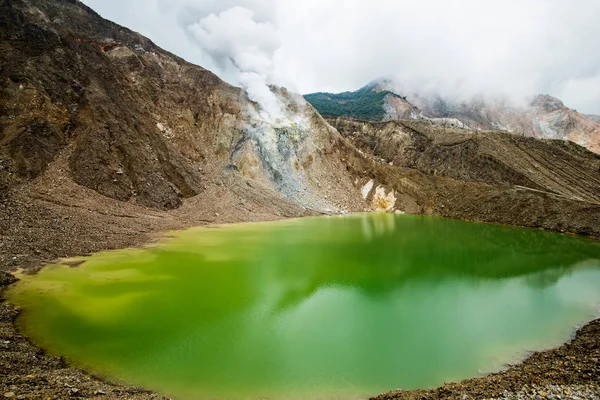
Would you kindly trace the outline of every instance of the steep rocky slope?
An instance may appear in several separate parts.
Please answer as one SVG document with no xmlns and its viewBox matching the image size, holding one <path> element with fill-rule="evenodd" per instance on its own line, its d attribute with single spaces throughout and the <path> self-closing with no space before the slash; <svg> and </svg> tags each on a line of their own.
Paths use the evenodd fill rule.
<svg viewBox="0 0 600 400">
<path fill-rule="evenodd" d="M 426 174 L 444 176 L 463 181 L 486 183 L 503 187 L 519 187 L 545 191 L 571 199 L 593 203 L 600 203 L 600 156 L 570 142 L 543 140 L 505 133 L 473 132 L 467 130 L 446 128 L 419 121 L 405 120 L 376 123 L 339 118 L 331 119 L 327 120 L 359 148 L 395 165 L 416 169 Z"/>
<path fill-rule="evenodd" d="M 134 32 L 105 20 L 77 0 L 0 0 L 0 233 L 0 271 L 12 271 L 20 267 L 32 271 L 53 259 L 152 242 L 160 232 L 202 224 L 268 220 L 335 212 L 374 210 L 421 213 L 565 231 L 600 237 L 599 158 L 579 146 L 559 141 L 542 141 L 499 132 L 472 132 L 417 122 L 393 121 L 379 124 L 343 119 L 325 120 L 299 96 L 282 89 L 274 89 L 288 116 L 274 124 L 259 116 L 260 106 L 250 101 L 244 91 L 224 83 L 212 73 L 168 53 Z M 27 398 L 80 396 L 117 398 L 150 398 L 149 393 L 107 384 L 66 367 L 62 361 L 44 356 L 16 332 L 13 321 L 18 312 L 3 303 L 0 308 L 0 390 L 15 391 Z M 10 274 L 0 273 L 0 286 L 10 283 Z M 414 110 L 405 104 L 404 118 Z"/>
<path fill-rule="evenodd" d="M 439 97 L 413 95 L 408 98 L 422 112 L 418 119 L 429 119 L 440 125 L 461 127 L 476 130 L 501 130 L 538 138 L 569 140 L 583 146 L 596 153 L 600 153 L 600 123 L 591 118 L 565 106 L 562 101 L 549 95 L 537 95 L 527 104 L 517 105 L 505 98 L 475 98 L 465 101 L 456 101 Z M 389 90 L 394 84 L 386 80 L 382 86 Z M 394 118 L 394 113 L 388 113 L 389 119 Z"/>
<path fill-rule="evenodd" d="M 348 180 L 335 173 L 338 169 L 321 163 L 334 133 L 299 96 L 279 94 L 300 122 L 285 121 L 281 126 L 273 126 L 252 116 L 256 107 L 240 89 L 229 86 L 208 71 L 190 64 L 158 48 L 146 38 L 105 20 L 77 1 L 30 1 L 12 0 L 2 2 L 0 43 L 4 60 L 0 74 L 2 108 L 0 112 L 0 154 L 3 161 L 0 180 L 5 188 L 36 178 L 63 152 L 67 152 L 69 174 L 75 182 L 112 198 L 158 209 L 172 209 L 180 206 L 183 199 L 193 197 L 202 191 L 205 177 L 228 164 L 243 163 L 243 173 L 263 182 L 267 189 L 282 191 L 281 180 L 294 175 L 296 185 L 294 193 L 284 192 L 306 207 L 327 208 L 315 180 L 320 179 L 348 189 Z M 328 205 L 331 209 L 347 207 L 352 198 L 340 198 L 341 203 Z M 256 157 L 251 157 L 245 149 L 249 146 Z M 335 162 L 334 157 L 329 157 L 327 162 Z"/>
<path fill-rule="evenodd" d="M 421 106 L 427 115 L 440 117 L 455 118 L 473 130 L 502 130 L 539 138 L 569 140 L 581 145 L 596 153 L 600 153 L 600 123 L 565 106 L 562 101 L 549 95 L 538 95 L 528 104 L 517 106 L 504 99 L 489 100 L 481 98 L 463 102 L 455 102 L 439 98 L 432 100 L 424 98 L 419 99 Z"/>
<path fill-rule="evenodd" d="M 333 118 L 328 120 L 361 154 L 348 159 L 349 171 L 358 177 L 363 187 L 363 194 L 375 208 L 392 203 L 389 209 L 403 212 L 433 214 L 456 218 L 496 222 L 600 236 L 600 202 L 598 197 L 600 181 L 600 156 L 570 142 L 529 138 L 502 132 L 473 132 L 457 128 L 439 127 L 427 122 L 406 121 L 373 122 Z M 390 199 L 390 190 L 394 196 Z"/>
</svg>

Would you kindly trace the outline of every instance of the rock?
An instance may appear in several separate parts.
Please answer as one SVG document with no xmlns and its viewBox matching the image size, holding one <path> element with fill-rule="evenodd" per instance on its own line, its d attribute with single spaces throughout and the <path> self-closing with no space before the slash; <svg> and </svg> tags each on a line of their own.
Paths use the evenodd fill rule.
<svg viewBox="0 0 600 400">
<path fill-rule="evenodd" d="M 11 274 L 1 271 L 0 272 L 0 287 L 6 286 L 11 284 L 17 281 L 17 279 Z"/>
<path fill-rule="evenodd" d="M 4 395 L 5 398 L 14 398 L 16 396 L 14 392 L 6 392 Z"/>
</svg>

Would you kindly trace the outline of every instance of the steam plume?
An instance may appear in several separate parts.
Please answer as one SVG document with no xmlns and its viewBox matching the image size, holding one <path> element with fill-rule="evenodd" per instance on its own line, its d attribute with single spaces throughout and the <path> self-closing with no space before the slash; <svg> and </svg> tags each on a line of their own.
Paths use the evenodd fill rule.
<svg viewBox="0 0 600 400">
<path fill-rule="evenodd" d="M 254 101 L 260 105 L 259 116 L 267 122 L 274 123 L 283 119 L 285 115 L 284 105 L 271 90 L 268 85 L 272 83 L 274 67 L 273 62 L 274 53 L 280 46 L 276 29 L 270 22 L 256 22 L 254 11 L 238 5 L 216 14 L 212 13 L 188 27 L 193 37 L 207 54 L 211 56 L 222 71 L 228 71 L 247 92 L 250 99 Z"/>
</svg>

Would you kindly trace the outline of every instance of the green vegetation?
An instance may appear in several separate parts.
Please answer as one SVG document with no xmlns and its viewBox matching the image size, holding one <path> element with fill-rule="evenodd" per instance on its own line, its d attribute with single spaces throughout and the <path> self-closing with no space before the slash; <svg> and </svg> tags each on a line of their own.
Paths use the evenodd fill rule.
<svg viewBox="0 0 600 400">
<path fill-rule="evenodd" d="M 314 106 L 321 115 L 339 117 L 349 117 L 359 119 L 381 121 L 385 115 L 385 111 L 383 107 L 386 95 L 391 95 L 397 97 L 401 97 L 394 93 L 389 91 L 374 92 L 375 85 L 371 84 L 364 87 L 354 92 L 345 92 L 337 94 L 327 93 L 323 92 L 305 95 L 305 99 Z"/>
</svg>

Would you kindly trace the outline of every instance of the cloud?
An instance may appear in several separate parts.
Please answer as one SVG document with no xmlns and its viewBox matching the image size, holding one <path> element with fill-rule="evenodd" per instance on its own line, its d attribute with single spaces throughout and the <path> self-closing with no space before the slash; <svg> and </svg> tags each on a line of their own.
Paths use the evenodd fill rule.
<svg viewBox="0 0 600 400">
<path fill-rule="evenodd" d="M 254 11 L 241 6 L 234 6 L 217 14 L 212 13 L 187 27 L 193 38 L 203 50 L 216 64 L 222 75 L 235 83 L 240 84 L 247 92 L 250 99 L 258 103 L 261 107 L 261 115 L 263 119 L 273 122 L 278 119 L 282 119 L 284 115 L 284 106 L 268 86 L 273 80 L 274 65 L 273 60 L 275 52 L 281 46 L 276 29 L 269 21 L 261 22 L 256 20 Z"/>
<path fill-rule="evenodd" d="M 277 0 L 130 0 L 126 2 L 114 0 L 88 0 L 87 3 L 106 17 L 143 33 L 168 50 L 213 71 L 234 84 L 242 84 L 239 71 L 257 74 L 268 83 L 276 83 L 300 92 L 353 90 L 378 77 L 392 77 L 408 90 L 435 92 L 444 96 L 467 97 L 479 94 L 506 95 L 516 98 L 542 93 L 548 93 L 563 99 L 566 104 L 583 112 L 600 114 L 600 8 L 598 0 L 528 0 L 481 1 L 477 0 L 428 0 L 416 1 L 394 0 L 307 0 L 299 1 Z M 232 18 L 237 12 L 245 23 L 217 23 L 224 18 Z M 229 64 L 226 51 L 234 51 Z M 198 37 L 199 27 L 206 31 Z"/>
</svg>

